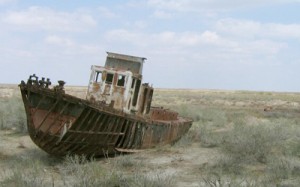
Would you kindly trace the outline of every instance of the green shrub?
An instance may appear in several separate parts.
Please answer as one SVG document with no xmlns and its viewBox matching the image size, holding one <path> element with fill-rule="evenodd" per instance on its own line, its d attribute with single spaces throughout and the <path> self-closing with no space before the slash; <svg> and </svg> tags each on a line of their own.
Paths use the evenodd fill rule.
<svg viewBox="0 0 300 187">
<path fill-rule="evenodd" d="M 4 179 L 1 183 L 0 181 L 0 186 L 27 187 L 36 187 L 49 186 L 49 181 L 47 178 L 49 177 L 44 175 L 44 166 L 42 162 L 38 159 L 33 159 L 27 155 L 20 155 L 17 157 L 13 158 L 9 160 L 11 167 L 6 170 L 6 172 L 2 173 Z"/>
<path fill-rule="evenodd" d="M 275 156 L 270 159 L 269 160 L 267 166 L 267 171 L 269 175 L 271 181 L 273 181 L 277 183 L 280 183 L 286 180 L 294 178 L 299 178 L 300 176 L 300 162 L 298 159 L 285 157 L 275 157 Z"/>
<path fill-rule="evenodd" d="M 10 129 L 11 130 L 15 130 L 18 132 L 23 133 L 27 132 L 27 129 L 26 122 L 27 124 L 25 111 L 23 103 L 20 97 L 18 96 L 14 96 L 10 98 L 0 98 L 0 130 Z"/>
<path fill-rule="evenodd" d="M 129 154 L 127 155 L 122 155 L 118 156 L 113 159 L 113 163 L 114 167 L 122 169 L 126 169 L 130 168 L 137 169 L 142 168 L 140 167 L 144 166 L 143 160 L 136 159 L 132 156 L 134 155 Z"/>
<path fill-rule="evenodd" d="M 238 175 L 242 175 L 244 171 L 243 168 L 242 164 L 240 162 L 236 162 L 235 158 L 232 157 L 227 155 L 219 155 L 218 159 L 217 159 L 216 163 L 215 163 L 207 168 L 207 172 L 210 173 L 230 174 Z"/>
<path fill-rule="evenodd" d="M 174 145 L 174 147 L 186 147 L 190 145 L 194 142 L 196 142 L 200 141 L 200 132 L 201 134 L 200 128 L 201 128 L 198 122 L 194 122 L 188 132 L 179 139 Z"/>
<path fill-rule="evenodd" d="M 129 186 L 142 187 L 170 187 L 174 186 L 175 182 L 175 176 L 163 173 L 157 172 L 156 173 L 142 174 L 138 174 L 134 175 L 132 182 Z"/>
<path fill-rule="evenodd" d="M 239 125 L 241 126 L 236 125 L 233 130 L 226 135 L 222 143 L 222 147 L 225 152 L 234 158 L 238 162 L 251 162 L 255 161 L 263 163 L 266 163 L 268 157 L 275 149 L 281 147 L 279 146 L 282 142 L 283 135 L 282 130 L 279 126 L 275 126 L 271 124 L 263 124 L 254 126 L 248 125 Z"/>
<path fill-rule="evenodd" d="M 100 186 L 102 177 L 105 173 L 105 170 L 93 160 L 89 160 L 84 156 L 79 156 L 77 155 L 69 156 L 70 155 L 66 156 L 62 166 L 59 167 L 59 171 L 62 177 L 63 182 L 65 186 Z"/>
<path fill-rule="evenodd" d="M 223 141 L 224 133 L 226 132 L 215 132 L 214 130 L 210 129 L 206 126 L 202 126 L 200 130 L 200 142 L 202 147 L 211 148 L 220 146 L 220 145 Z"/>
<path fill-rule="evenodd" d="M 67 156 L 63 164 L 59 169 L 60 174 L 61 174 L 64 186 L 85 186 L 83 187 L 91 186 L 116 187 L 114 186 L 123 187 L 129 187 L 133 186 L 142 187 L 173 186 L 174 182 L 173 176 L 157 172 L 153 172 L 146 174 L 140 173 L 140 169 L 135 168 L 133 173 L 128 172 L 127 169 L 133 167 L 140 167 L 140 164 L 136 163 L 133 158 L 129 155 L 114 158 L 114 163 L 109 166 L 109 168 L 105 168 L 102 164 L 94 160 L 88 160 L 83 156 L 79 156 L 76 155 L 72 156 Z"/>
</svg>

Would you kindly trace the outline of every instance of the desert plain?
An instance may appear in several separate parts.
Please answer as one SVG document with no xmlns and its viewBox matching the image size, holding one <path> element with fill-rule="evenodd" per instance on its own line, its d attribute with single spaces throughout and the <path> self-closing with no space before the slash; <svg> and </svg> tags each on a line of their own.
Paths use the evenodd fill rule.
<svg viewBox="0 0 300 187">
<path fill-rule="evenodd" d="M 143 186 L 147 187 L 166 186 L 191 186 L 195 187 L 206 186 L 298 186 L 300 182 L 300 93 L 267 92 L 253 91 L 170 89 L 155 89 L 152 106 L 162 106 L 169 109 L 178 111 L 180 115 L 192 118 L 194 122 L 189 132 L 173 145 L 161 146 L 132 154 L 119 154 L 106 156 L 102 158 L 92 158 L 88 159 L 82 156 L 67 156 L 63 158 L 59 158 L 49 155 L 37 147 L 31 140 L 26 131 L 26 118 L 24 108 L 17 85 L 9 85 L 1 84 L 0 89 L 0 186 L 115 186 Z M 66 86 L 66 93 L 84 98 L 86 91 L 86 87 L 72 86 Z"/>
</svg>

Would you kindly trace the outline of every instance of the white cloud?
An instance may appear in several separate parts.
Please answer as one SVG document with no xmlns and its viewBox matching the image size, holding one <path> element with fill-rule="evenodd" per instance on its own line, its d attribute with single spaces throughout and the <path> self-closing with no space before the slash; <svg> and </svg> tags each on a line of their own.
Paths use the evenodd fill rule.
<svg viewBox="0 0 300 187">
<path fill-rule="evenodd" d="M 271 5 L 273 6 L 295 2 L 300 2 L 300 0 L 274 0 L 276 1 L 270 0 L 245 0 L 241 1 L 229 0 L 148 0 L 147 3 L 148 6 L 154 9 L 153 17 L 164 19 L 169 19 L 173 17 L 178 13 L 187 13 L 191 14 L 196 13 L 202 17 L 211 18 L 216 18 L 219 14 L 232 11 L 245 9 L 249 10 L 251 8 L 266 6 Z"/>
<path fill-rule="evenodd" d="M 143 29 L 147 28 L 148 24 L 147 26 L 147 22 L 139 20 L 139 21 L 134 22 L 134 28 Z"/>
<path fill-rule="evenodd" d="M 252 37 L 258 34 L 261 30 L 261 24 L 257 22 L 246 20 L 241 20 L 233 19 L 227 18 L 229 19 L 222 19 L 218 21 L 217 20 L 216 26 L 215 26 L 217 30 L 221 32 L 230 34 L 236 37 Z"/>
<path fill-rule="evenodd" d="M 179 32 L 167 31 L 156 33 L 148 34 L 140 32 L 134 32 L 124 29 L 119 30 L 113 30 L 107 33 L 105 37 L 109 40 L 108 42 L 112 45 L 116 44 L 121 46 L 123 45 L 129 48 L 137 49 L 161 56 L 168 55 L 177 61 L 182 57 L 185 56 L 183 61 L 196 62 L 200 61 L 207 62 L 212 62 L 216 63 L 221 62 L 233 62 L 240 63 L 238 62 L 249 63 L 262 63 L 267 58 L 274 58 L 281 53 L 280 51 L 287 48 L 288 44 L 278 41 L 269 39 L 257 38 L 253 38 L 245 40 L 238 37 L 227 36 L 220 32 L 208 30 L 201 32 Z"/>
<path fill-rule="evenodd" d="M 83 31 L 89 28 L 93 27 L 98 23 L 91 16 L 83 13 L 77 12 L 72 13 L 64 12 L 59 12 L 48 8 L 38 7 L 31 7 L 24 11 L 12 11 L 8 12 L 2 17 L 2 21 L 8 24 L 26 28 L 31 29 L 37 29 L 53 31 Z"/>
<path fill-rule="evenodd" d="M 101 6 L 97 8 L 99 9 L 97 10 L 101 13 L 100 14 L 106 18 L 116 18 L 119 16 L 112 11 L 106 7 Z"/>
<path fill-rule="evenodd" d="M 82 45 L 79 47 L 81 52 L 86 54 L 90 54 L 97 55 L 98 58 L 98 55 L 105 51 L 105 49 L 97 45 L 93 45 L 89 44 L 88 45 L 84 44 L 86 45 Z"/>
<path fill-rule="evenodd" d="M 97 46 L 90 44 L 81 44 L 69 38 L 59 36 L 55 35 L 49 35 L 51 36 L 47 36 L 44 40 L 44 42 L 50 45 L 50 46 L 53 45 L 55 46 L 51 49 L 67 54 L 77 55 L 80 54 L 99 54 L 99 53 L 104 50 L 98 46 Z"/>
<path fill-rule="evenodd" d="M 1 55 L 1 58 L 3 58 L 3 56 L 11 56 L 24 59 L 26 58 L 30 58 L 34 56 L 34 53 L 33 55 L 32 51 L 24 49 L 17 48 L 11 49 L 13 48 L 0 48 L 0 52 L 6 55 Z M 4 60 L 3 62 L 5 62 Z"/>
<path fill-rule="evenodd" d="M 168 19 L 172 18 L 172 14 L 169 13 L 165 11 L 160 10 L 156 10 L 153 14 L 153 17 L 161 19 Z"/>
<path fill-rule="evenodd" d="M 49 44 L 59 45 L 62 46 L 66 46 L 70 47 L 74 46 L 74 42 L 70 39 L 66 38 L 64 38 L 54 35 L 50 35 L 52 36 L 48 36 L 45 38 L 45 42 Z"/>
<path fill-rule="evenodd" d="M 270 40 L 256 40 L 251 42 L 250 42 L 245 45 L 244 53 L 245 52 L 246 54 L 247 50 L 250 54 L 257 54 L 255 55 L 261 54 L 269 56 L 272 56 L 278 54 L 280 50 L 286 48 L 287 46 L 287 44 L 279 42 L 275 42 Z"/>
<path fill-rule="evenodd" d="M 295 2 L 300 2 L 299 0 L 275 0 L 277 1 L 271 0 L 245 0 L 241 1 L 229 0 L 221 0 L 223 1 L 217 0 L 148 0 L 147 3 L 148 5 L 158 9 L 161 10 L 187 11 L 201 12 L 220 11 L 226 11 L 235 9 L 239 9 L 245 7 L 250 7 L 266 5 L 270 5 Z"/>
<path fill-rule="evenodd" d="M 0 5 L 2 5 L 10 3 L 17 1 L 15 0 L 0 0 Z"/>
<path fill-rule="evenodd" d="M 277 39 L 286 39 L 293 38 L 300 39 L 300 24 L 288 24 L 266 23 L 262 23 L 249 20 L 229 19 L 222 19 L 217 22 L 215 27 L 218 31 L 232 36 L 236 38 L 240 37 L 249 38 L 272 38 L 276 40 Z"/>
<path fill-rule="evenodd" d="M 160 9 L 164 9 L 179 10 L 185 7 L 183 6 L 189 1 L 184 1 L 168 0 L 169 1 L 161 0 L 148 0 L 148 5 L 160 8 Z"/>
<path fill-rule="evenodd" d="M 275 37 L 286 38 L 295 38 L 300 39 L 300 24 L 274 24 L 270 23 L 272 24 L 267 24 L 264 29 L 265 31 L 265 33 L 263 34 Z"/>
<path fill-rule="evenodd" d="M 15 54 L 20 57 L 27 57 L 25 58 L 33 57 L 33 55 L 31 51 L 23 50 L 18 50 L 13 52 L 15 53 Z"/>
<path fill-rule="evenodd" d="M 176 33 L 174 32 L 169 31 L 166 31 L 159 33 L 154 36 L 151 36 L 157 38 L 157 40 L 156 41 L 163 44 L 170 44 L 174 43 L 174 42 L 176 38 Z"/>
<path fill-rule="evenodd" d="M 201 33 L 195 32 L 184 32 L 180 33 L 170 32 L 165 32 L 158 34 L 159 38 L 164 42 L 169 41 L 167 42 L 171 43 L 184 46 L 188 46 L 207 45 L 222 45 L 223 41 L 223 39 L 215 32 L 209 31 L 205 31 Z"/>
<path fill-rule="evenodd" d="M 150 45 L 159 46 L 166 46 L 177 45 L 183 47 L 204 45 L 221 46 L 227 46 L 232 44 L 228 41 L 220 36 L 215 32 L 210 31 L 198 32 L 184 32 L 178 33 L 171 31 L 165 31 L 158 33 L 147 34 L 140 32 L 134 32 L 124 29 L 114 30 L 110 31 L 106 34 L 106 38 L 111 41 L 128 42 L 128 43 L 140 46 L 152 46 Z"/>
<path fill-rule="evenodd" d="M 125 29 L 115 29 L 117 30 L 112 30 L 107 32 L 105 38 L 110 41 L 128 42 L 129 43 L 137 45 L 141 45 L 146 42 L 144 41 L 148 38 L 143 38 L 146 36 L 143 33 L 131 32 Z"/>
<path fill-rule="evenodd" d="M 219 36 L 216 32 L 206 31 L 201 34 L 201 38 L 204 42 L 209 43 L 216 44 L 220 41 L 220 37 Z"/>
</svg>

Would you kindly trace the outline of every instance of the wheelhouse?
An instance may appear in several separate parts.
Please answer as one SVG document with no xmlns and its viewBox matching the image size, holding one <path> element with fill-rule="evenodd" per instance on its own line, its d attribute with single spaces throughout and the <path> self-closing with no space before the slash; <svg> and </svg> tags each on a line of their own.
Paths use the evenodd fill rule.
<svg viewBox="0 0 300 187">
<path fill-rule="evenodd" d="M 151 106 L 153 92 L 153 88 L 146 83 L 142 84 L 142 72 L 143 64 L 146 58 L 125 55 L 113 53 L 108 52 L 106 62 L 104 67 L 92 65 L 91 70 L 91 74 L 88 89 L 87 95 L 87 99 L 92 102 L 99 103 L 104 103 L 110 106 L 115 109 L 121 110 L 126 113 L 148 114 L 150 110 Z"/>
</svg>

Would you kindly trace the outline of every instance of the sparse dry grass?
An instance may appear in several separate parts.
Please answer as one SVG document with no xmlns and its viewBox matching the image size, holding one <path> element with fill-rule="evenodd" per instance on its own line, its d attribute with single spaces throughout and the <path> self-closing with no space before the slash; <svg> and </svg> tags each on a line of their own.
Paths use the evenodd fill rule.
<svg viewBox="0 0 300 187">
<path fill-rule="evenodd" d="M 300 160 L 300 122 L 299 109 L 300 94 L 296 93 L 247 92 L 245 91 L 233 91 L 229 92 L 223 91 L 178 91 L 162 90 L 155 99 L 155 105 L 163 104 L 165 107 L 177 110 L 183 116 L 188 116 L 194 119 L 194 124 L 186 136 L 175 145 L 189 146 L 192 142 L 198 142 L 201 147 L 216 149 L 221 150 L 215 161 L 200 169 L 204 179 L 200 181 L 199 186 L 274 186 L 278 185 L 297 186 L 300 180 L 299 164 Z"/>
<path fill-rule="evenodd" d="M 79 157 L 68 157 L 63 160 L 51 158 L 38 149 L 34 151 L 26 145 L 14 157 L 1 150 L 0 155 L 0 167 L 5 168 L 0 174 L 0 186 L 147 186 L 257 186 L 298 186 L 300 179 L 300 93 L 283 93 L 209 90 L 156 90 L 154 97 L 153 106 L 161 106 L 178 111 L 183 116 L 194 118 L 193 126 L 185 136 L 171 147 L 161 147 L 143 154 L 138 158 L 137 154 L 120 155 L 112 158 L 106 158 L 95 160 L 89 160 Z M 12 129 L 21 133 L 25 117 L 19 95 L 14 91 L 13 95 L 6 92 L 2 94 L 0 112 L 1 116 L 0 125 L 1 129 Z M 84 98 L 85 88 L 70 88 L 66 91 L 71 94 L 75 91 L 79 97 Z M 26 167 L 26 175 L 20 171 Z"/>
<path fill-rule="evenodd" d="M 7 91 L 4 93 L 0 94 L 3 97 L 0 97 L 0 130 L 14 130 L 17 132 L 23 133 L 27 132 L 26 120 L 25 109 L 24 111 L 24 106 L 21 100 L 20 93 L 18 93 L 16 89 L 4 89 Z M 1 93 L 1 88 L 0 91 Z"/>
</svg>

